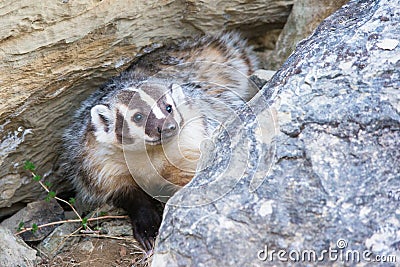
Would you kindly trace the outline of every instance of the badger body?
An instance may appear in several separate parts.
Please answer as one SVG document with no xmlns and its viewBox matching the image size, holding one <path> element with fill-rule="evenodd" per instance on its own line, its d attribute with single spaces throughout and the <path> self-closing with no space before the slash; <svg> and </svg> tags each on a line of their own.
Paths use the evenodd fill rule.
<svg viewBox="0 0 400 267">
<path fill-rule="evenodd" d="M 258 89 L 251 85 L 247 77 L 255 70 L 256 61 L 246 43 L 238 35 L 230 33 L 214 37 L 203 37 L 194 41 L 187 41 L 177 45 L 167 45 L 141 57 L 125 71 L 99 89 L 84 101 L 74 116 L 72 125 L 67 129 L 64 135 L 66 169 L 80 198 L 85 202 L 94 205 L 109 203 L 126 210 L 132 222 L 134 236 L 147 251 L 151 248 L 161 222 L 161 210 L 159 201 L 164 202 L 181 186 L 187 184 L 194 175 L 201 153 L 200 148 L 203 141 L 209 137 L 214 128 L 209 121 L 219 122 L 223 121 L 253 96 Z"/>
</svg>

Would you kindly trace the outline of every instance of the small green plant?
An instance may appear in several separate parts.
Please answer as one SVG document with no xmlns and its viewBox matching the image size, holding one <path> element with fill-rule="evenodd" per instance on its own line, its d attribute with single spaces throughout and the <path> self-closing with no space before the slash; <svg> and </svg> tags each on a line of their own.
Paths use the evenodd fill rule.
<svg viewBox="0 0 400 267">
<path fill-rule="evenodd" d="M 86 230 L 87 228 L 88 218 L 84 217 L 86 218 L 83 218 L 81 223 L 84 229 Z"/>
<path fill-rule="evenodd" d="M 35 171 L 35 167 L 33 163 L 29 161 L 26 161 L 24 164 L 24 168 L 25 170 L 29 170 L 29 171 L 33 172 Z"/>
<path fill-rule="evenodd" d="M 31 228 L 32 233 L 33 233 L 37 232 L 39 228 L 37 224 L 35 223 L 32 224 L 32 230 Z"/>
<path fill-rule="evenodd" d="M 21 231 L 24 227 L 24 222 L 21 221 L 18 225 L 17 232 Z"/>
<path fill-rule="evenodd" d="M 48 202 L 52 199 L 56 197 L 56 193 L 53 191 L 49 191 L 47 197 L 44 199 Z"/>
<path fill-rule="evenodd" d="M 99 214 L 99 216 L 106 216 L 107 214 L 107 212 L 101 211 Z"/>
<path fill-rule="evenodd" d="M 73 198 L 71 197 L 68 202 L 72 205 L 75 205 L 76 201 L 75 198 Z"/>
<path fill-rule="evenodd" d="M 92 221 L 96 221 L 104 219 L 125 219 L 129 217 L 125 216 L 106 216 L 104 212 L 100 212 L 101 216 L 92 218 L 82 218 L 76 210 L 74 206 L 76 202 L 75 198 L 71 198 L 67 201 L 58 197 L 57 196 L 55 191 L 50 190 L 52 184 L 47 181 L 43 181 L 43 177 L 35 173 L 36 168 L 34 164 L 30 161 L 25 161 L 24 165 L 24 169 L 30 172 L 32 176 L 34 181 L 39 183 L 43 189 L 47 192 L 46 201 L 50 201 L 51 199 L 55 199 L 69 205 L 75 214 L 78 219 L 73 219 L 58 221 L 40 225 L 33 223 L 31 227 L 25 227 L 24 222 L 19 222 L 16 235 L 18 235 L 28 231 L 35 233 L 41 228 L 52 225 L 67 223 L 75 223 L 77 222 L 81 224 L 85 234 L 86 233 L 89 234 L 99 232 L 91 230 L 88 224 Z"/>
</svg>

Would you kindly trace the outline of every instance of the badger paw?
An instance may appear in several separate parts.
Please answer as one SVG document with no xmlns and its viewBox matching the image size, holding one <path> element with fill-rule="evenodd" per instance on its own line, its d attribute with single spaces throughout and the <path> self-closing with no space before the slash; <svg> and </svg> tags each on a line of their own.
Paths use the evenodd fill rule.
<svg viewBox="0 0 400 267">
<path fill-rule="evenodd" d="M 138 209 L 135 213 L 130 216 L 131 218 L 134 238 L 138 241 L 147 252 L 153 249 L 155 241 L 161 222 L 161 215 L 156 207 L 143 207 Z"/>
</svg>

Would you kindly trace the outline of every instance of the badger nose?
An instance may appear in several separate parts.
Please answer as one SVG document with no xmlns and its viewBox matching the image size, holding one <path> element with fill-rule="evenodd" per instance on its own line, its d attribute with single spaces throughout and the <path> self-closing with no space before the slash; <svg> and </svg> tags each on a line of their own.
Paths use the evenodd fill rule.
<svg viewBox="0 0 400 267">
<path fill-rule="evenodd" d="M 157 127 L 157 130 L 159 134 L 171 134 L 177 129 L 177 125 L 176 122 L 168 122 L 170 123 L 166 123 L 161 127 Z"/>
<path fill-rule="evenodd" d="M 175 131 L 176 129 L 176 123 L 171 123 L 167 125 L 164 130 L 169 131 Z"/>
</svg>

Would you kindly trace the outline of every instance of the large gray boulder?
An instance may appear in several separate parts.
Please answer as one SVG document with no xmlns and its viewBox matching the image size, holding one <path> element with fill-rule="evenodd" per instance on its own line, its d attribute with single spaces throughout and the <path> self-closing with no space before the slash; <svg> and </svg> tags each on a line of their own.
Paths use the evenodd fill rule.
<svg viewBox="0 0 400 267">
<path fill-rule="evenodd" d="M 321 265 L 318 259 L 329 265 L 358 265 L 357 254 L 365 265 L 377 264 L 369 261 L 386 260 L 385 266 L 395 266 L 394 257 L 400 262 L 400 47 L 400 0 L 353 0 L 323 22 L 309 38 L 298 45 L 297 49 L 247 109 L 214 139 L 213 153 L 203 159 L 202 169 L 190 184 L 175 195 L 167 205 L 153 259 L 153 266 L 234 266 L 285 265 L 304 254 L 308 261 L 299 261 L 299 265 Z"/>
<path fill-rule="evenodd" d="M 21 238 L 16 236 L 7 228 L 0 226 L 0 266 L 8 267 L 8 266 L 31 267 L 35 266 L 36 260 L 36 256 L 37 252 L 24 243 Z"/>
</svg>

